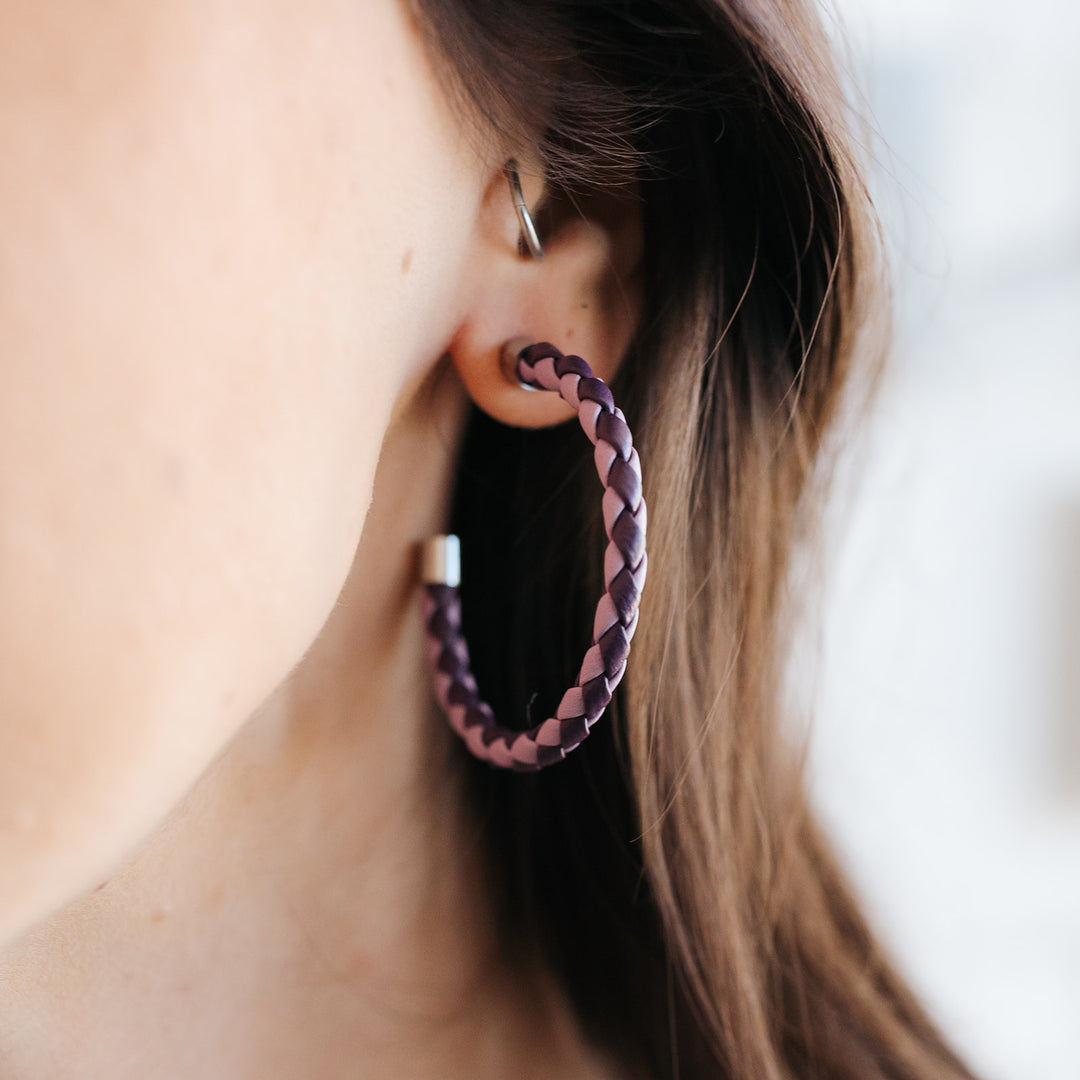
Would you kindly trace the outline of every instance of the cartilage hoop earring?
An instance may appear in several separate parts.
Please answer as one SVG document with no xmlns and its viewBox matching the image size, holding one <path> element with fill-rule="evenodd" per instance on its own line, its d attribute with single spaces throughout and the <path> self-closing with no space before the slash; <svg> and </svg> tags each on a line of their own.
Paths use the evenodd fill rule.
<svg viewBox="0 0 1080 1080">
<path fill-rule="evenodd" d="M 511 190 L 512 200 L 517 214 L 522 241 L 533 259 L 542 259 L 544 251 L 535 225 L 524 198 L 516 162 L 511 160 L 506 163 L 505 169 Z"/>
<path fill-rule="evenodd" d="M 637 626 L 639 603 L 646 575 L 646 506 L 643 498 L 640 460 L 622 411 L 615 406 L 610 390 L 581 357 L 563 354 L 550 343 L 530 344 L 517 355 L 517 378 L 530 387 L 556 392 L 578 412 L 579 423 L 592 444 L 594 462 L 603 488 L 602 509 L 608 541 L 604 557 L 604 591 L 596 608 L 590 645 L 573 685 L 564 694 L 553 716 L 524 732 L 498 724 L 490 707 L 480 698 L 462 631 L 460 594 L 460 547 L 456 536 L 436 536 L 425 542 L 422 558 L 423 618 L 436 696 L 451 725 L 473 755 L 495 766 L 531 772 L 561 760 L 585 739 L 606 708 L 624 674 L 631 641 Z"/>
</svg>

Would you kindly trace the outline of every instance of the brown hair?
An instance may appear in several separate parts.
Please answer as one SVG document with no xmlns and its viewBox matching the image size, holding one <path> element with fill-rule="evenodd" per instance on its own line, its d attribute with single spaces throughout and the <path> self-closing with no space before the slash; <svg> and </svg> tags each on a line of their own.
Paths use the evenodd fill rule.
<svg viewBox="0 0 1080 1080">
<path fill-rule="evenodd" d="M 782 737 L 779 701 L 790 555 L 813 506 L 815 466 L 872 313 L 880 306 L 880 274 L 869 206 L 849 149 L 843 105 L 821 28 L 803 0 L 417 0 L 423 28 L 464 99 L 513 144 L 532 144 L 552 184 L 571 194 L 633 178 L 640 194 L 645 233 L 644 308 L 637 334 L 612 386 L 641 448 L 650 526 L 650 570 L 628 671 L 606 719 L 564 765 L 525 778 L 464 762 L 508 941 L 524 942 L 557 973 L 591 1038 L 614 1053 L 631 1075 L 741 1078 L 969 1078 L 876 944 L 808 807 L 796 751 Z M 462 448 L 452 523 L 465 551 L 464 620 L 479 684 L 500 718 L 549 715 L 584 651 L 601 574 L 602 529 L 594 475 L 573 425 L 536 433 L 504 428 L 474 409 Z M 570 593 L 549 588 L 551 580 L 577 583 Z"/>
</svg>

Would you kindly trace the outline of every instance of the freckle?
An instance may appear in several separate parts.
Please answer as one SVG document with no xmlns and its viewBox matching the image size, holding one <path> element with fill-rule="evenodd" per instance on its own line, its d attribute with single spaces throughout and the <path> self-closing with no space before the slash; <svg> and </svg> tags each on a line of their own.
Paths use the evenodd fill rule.
<svg viewBox="0 0 1080 1080">
<path fill-rule="evenodd" d="M 410 248 L 405 252 L 401 262 L 401 273 L 404 275 L 408 273 L 411 267 L 413 256 L 413 250 Z"/>
</svg>

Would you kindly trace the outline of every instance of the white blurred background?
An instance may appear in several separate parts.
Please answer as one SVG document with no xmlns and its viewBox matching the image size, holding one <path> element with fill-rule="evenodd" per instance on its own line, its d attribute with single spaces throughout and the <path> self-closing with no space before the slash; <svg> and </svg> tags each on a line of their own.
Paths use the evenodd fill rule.
<svg viewBox="0 0 1080 1080">
<path fill-rule="evenodd" d="M 897 344 L 885 384 L 838 484 L 828 530 L 823 671 L 819 681 L 811 761 L 815 797 L 883 937 L 947 1034 L 985 1080 L 1080 1080 L 1080 63 L 1080 4 L 1051 0 L 835 0 L 849 68 L 878 129 L 876 193 L 892 250 L 898 313 Z"/>
</svg>

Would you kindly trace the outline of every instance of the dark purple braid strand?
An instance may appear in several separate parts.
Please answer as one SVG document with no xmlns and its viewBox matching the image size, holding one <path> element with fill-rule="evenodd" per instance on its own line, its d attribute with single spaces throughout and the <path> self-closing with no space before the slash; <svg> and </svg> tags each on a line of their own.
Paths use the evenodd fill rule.
<svg viewBox="0 0 1080 1080">
<path fill-rule="evenodd" d="M 584 740 L 609 703 L 622 676 L 638 619 L 638 606 L 646 575 L 646 506 L 642 494 L 640 461 L 622 411 L 615 406 L 610 390 L 579 356 L 563 354 L 548 342 L 528 346 L 519 353 L 516 364 L 517 378 L 528 387 L 556 392 L 577 411 L 580 424 L 594 447 L 594 462 L 604 489 L 602 507 L 608 541 L 604 559 L 605 590 L 596 608 L 591 643 L 574 684 L 565 692 L 554 716 L 523 732 L 498 724 L 490 707 L 479 697 L 461 627 L 461 607 L 456 572 L 440 580 L 425 570 L 423 612 L 436 695 L 452 726 L 475 756 L 496 766 L 530 772 L 561 760 Z"/>
</svg>

